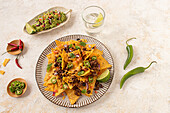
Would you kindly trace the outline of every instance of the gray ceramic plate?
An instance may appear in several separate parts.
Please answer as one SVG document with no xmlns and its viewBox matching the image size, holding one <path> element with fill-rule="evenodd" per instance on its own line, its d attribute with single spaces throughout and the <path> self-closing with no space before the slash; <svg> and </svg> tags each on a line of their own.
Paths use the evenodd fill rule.
<svg viewBox="0 0 170 113">
<path fill-rule="evenodd" d="M 51 48 L 55 48 L 56 46 L 56 45 L 55 41 L 54 41 L 46 47 L 44 51 L 41 54 L 36 65 L 35 76 L 37 84 L 42 94 L 50 101 L 57 105 L 65 107 L 75 108 L 84 106 L 92 103 L 101 98 L 106 92 L 111 84 L 114 74 L 114 64 L 113 59 L 110 52 L 109 51 L 104 44 L 99 41 L 96 39 L 89 36 L 81 35 L 67 35 L 69 36 L 65 36 L 58 39 L 56 40 L 62 41 L 77 40 L 78 38 L 82 39 L 86 39 L 87 40 L 89 44 L 96 44 L 96 47 L 101 50 L 103 50 L 103 56 L 112 66 L 112 68 L 110 70 L 109 68 L 111 76 L 108 82 L 102 83 L 103 87 L 104 88 L 100 88 L 100 90 L 96 91 L 99 93 L 92 93 L 94 94 L 90 97 L 85 96 L 81 96 L 74 105 L 71 105 L 67 96 L 65 96 L 67 97 L 63 100 L 61 96 L 58 97 L 52 96 L 53 93 L 49 91 L 44 91 L 45 87 L 43 86 L 45 74 L 46 74 L 46 69 L 48 62 L 46 55 L 50 53 L 51 52 Z"/>
</svg>

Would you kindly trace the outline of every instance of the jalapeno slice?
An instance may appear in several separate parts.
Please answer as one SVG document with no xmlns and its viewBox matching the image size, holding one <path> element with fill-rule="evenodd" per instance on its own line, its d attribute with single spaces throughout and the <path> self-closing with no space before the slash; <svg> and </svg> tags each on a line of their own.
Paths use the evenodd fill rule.
<svg viewBox="0 0 170 113">
<path fill-rule="evenodd" d="M 93 82 L 93 78 L 94 77 L 90 76 L 88 78 L 89 83 L 92 83 Z"/>
<path fill-rule="evenodd" d="M 91 56 L 93 57 L 90 59 L 95 60 L 98 58 L 96 56 Z"/>
<path fill-rule="evenodd" d="M 15 92 L 16 95 L 21 95 L 23 91 L 21 90 L 23 89 L 17 89 Z"/>
<path fill-rule="evenodd" d="M 20 81 L 15 81 L 11 83 L 11 85 L 13 88 L 17 88 L 20 87 Z"/>
<path fill-rule="evenodd" d="M 84 89 L 80 92 L 84 94 L 88 91 L 85 89 Z"/>
<path fill-rule="evenodd" d="M 88 68 L 90 67 L 90 65 L 89 61 L 84 61 L 84 66 Z"/>
<path fill-rule="evenodd" d="M 51 82 L 52 84 L 56 84 L 57 80 L 56 77 L 53 77 L 51 80 Z"/>
<path fill-rule="evenodd" d="M 67 68 L 70 69 L 73 67 L 73 62 L 72 64 L 71 62 L 67 64 Z"/>
<path fill-rule="evenodd" d="M 62 57 L 58 57 L 57 60 L 57 62 L 61 63 L 62 61 Z"/>
<path fill-rule="evenodd" d="M 25 88 L 25 84 L 26 83 L 22 82 L 20 84 L 20 89 L 24 89 Z"/>
<path fill-rule="evenodd" d="M 79 76 L 85 73 L 84 71 L 81 71 L 79 72 L 78 73 Z"/>
<path fill-rule="evenodd" d="M 68 86 L 66 82 L 64 85 L 63 83 L 63 88 L 64 90 L 68 89 Z"/>
<path fill-rule="evenodd" d="M 9 88 L 12 93 L 15 92 L 15 88 L 11 86 L 9 86 Z"/>
</svg>

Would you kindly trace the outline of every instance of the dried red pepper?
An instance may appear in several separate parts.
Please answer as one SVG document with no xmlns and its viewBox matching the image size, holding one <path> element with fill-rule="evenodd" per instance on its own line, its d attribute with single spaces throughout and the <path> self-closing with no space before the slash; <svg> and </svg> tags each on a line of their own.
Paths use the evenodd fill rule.
<svg viewBox="0 0 170 113">
<path fill-rule="evenodd" d="M 21 39 L 19 39 L 19 49 L 22 51 L 23 50 L 22 43 Z"/>
<path fill-rule="evenodd" d="M 17 65 L 21 70 L 22 68 L 18 62 L 18 55 L 17 58 L 15 60 L 16 65 Z"/>
<path fill-rule="evenodd" d="M 18 47 L 14 47 L 12 48 L 6 52 L 3 53 L 2 55 L 3 55 L 8 52 L 14 51 L 20 49 Z"/>
<path fill-rule="evenodd" d="M 9 43 L 7 44 L 15 47 L 19 47 L 19 45 L 11 43 Z"/>
</svg>

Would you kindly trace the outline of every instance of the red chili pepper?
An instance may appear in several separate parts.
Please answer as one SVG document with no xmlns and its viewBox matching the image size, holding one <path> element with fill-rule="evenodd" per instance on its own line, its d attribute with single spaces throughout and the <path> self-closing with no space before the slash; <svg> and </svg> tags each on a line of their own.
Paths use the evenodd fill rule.
<svg viewBox="0 0 170 113">
<path fill-rule="evenodd" d="M 16 65 L 21 69 L 23 68 L 19 65 L 18 60 L 18 55 L 17 58 L 15 60 Z"/>
<path fill-rule="evenodd" d="M 20 49 L 18 47 L 14 47 L 12 48 L 6 52 L 3 53 L 2 55 L 3 55 L 8 52 L 14 51 Z"/>
<path fill-rule="evenodd" d="M 22 43 L 21 39 L 19 39 L 19 49 L 22 51 L 23 50 Z"/>
<path fill-rule="evenodd" d="M 19 47 L 19 45 L 11 43 L 9 43 L 7 44 L 15 47 Z"/>
</svg>

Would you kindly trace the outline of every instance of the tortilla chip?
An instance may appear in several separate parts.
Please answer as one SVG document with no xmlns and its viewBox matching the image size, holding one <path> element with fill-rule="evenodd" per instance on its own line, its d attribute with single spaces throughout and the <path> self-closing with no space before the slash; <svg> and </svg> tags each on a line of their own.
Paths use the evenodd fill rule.
<svg viewBox="0 0 170 113">
<path fill-rule="evenodd" d="M 92 51 L 88 51 L 84 53 L 86 54 L 85 60 L 89 58 L 92 53 L 93 53 L 94 49 Z"/>
<path fill-rule="evenodd" d="M 93 78 L 93 82 L 92 83 L 88 83 L 89 87 L 88 91 L 89 89 L 91 92 L 89 94 L 85 93 L 85 95 L 90 97 L 93 93 L 93 92 L 95 85 L 97 77 L 95 75 Z"/>
<path fill-rule="evenodd" d="M 10 60 L 11 59 L 5 59 L 3 63 L 4 68 Z"/>
<path fill-rule="evenodd" d="M 55 96 L 57 96 L 61 94 L 61 93 L 65 91 L 66 90 L 62 89 L 58 86 L 57 91 L 55 94 Z"/>
<path fill-rule="evenodd" d="M 110 65 L 101 55 L 97 57 L 97 60 L 100 65 L 100 70 L 106 69 L 112 67 L 112 65 Z"/>
<path fill-rule="evenodd" d="M 103 51 L 101 51 L 98 49 L 94 49 L 93 53 L 100 54 L 98 55 L 103 55 Z"/>
<path fill-rule="evenodd" d="M 78 100 L 80 96 L 75 95 L 75 91 L 76 90 L 69 89 L 65 90 L 65 91 L 68 97 L 70 102 L 72 105 Z"/>
<path fill-rule="evenodd" d="M 57 46 L 58 46 L 64 43 L 64 42 L 56 40 L 55 41 Z"/>
<path fill-rule="evenodd" d="M 93 78 L 93 82 L 92 83 L 88 83 L 89 89 L 87 89 L 91 91 L 88 95 L 87 91 L 84 95 L 89 96 L 90 97 L 93 93 L 93 92 L 95 85 L 97 77 L 95 75 Z M 78 88 L 81 90 L 86 89 L 86 86 L 82 86 Z"/>
<path fill-rule="evenodd" d="M 1 70 L 0 69 L 0 74 L 3 75 L 5 74 L 5 71 Z"/>
<path fill-rule="evenodd" d="M 86 50 L 90 50 L 97 45 L 95 44 L 86 44 Z"/>
<path fill-rule="evenodd" d="M 54 84 L 50 84 L 46 87 L 48 88 L 43 89 L 47 91 L 52 91 L 53 93 L 54 89 Z"/>
</svg>

